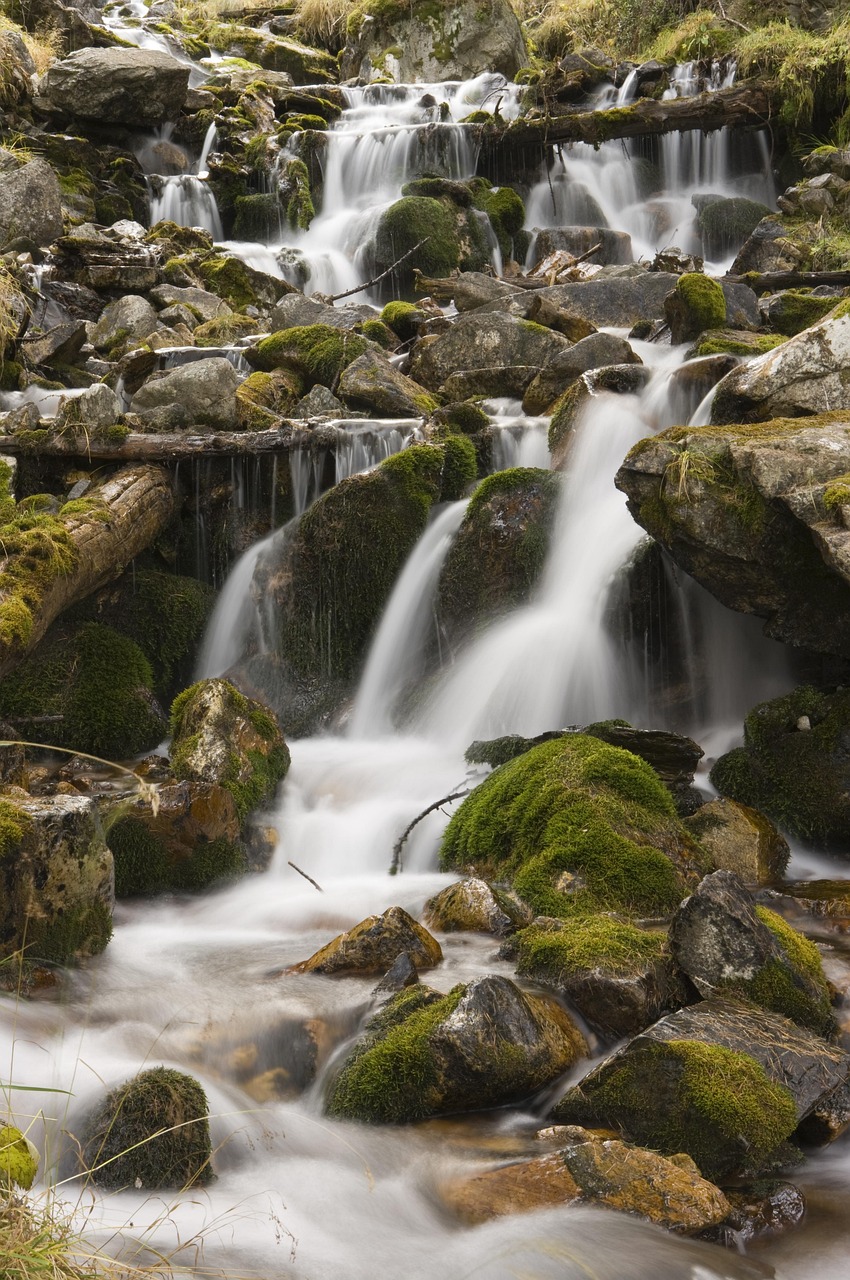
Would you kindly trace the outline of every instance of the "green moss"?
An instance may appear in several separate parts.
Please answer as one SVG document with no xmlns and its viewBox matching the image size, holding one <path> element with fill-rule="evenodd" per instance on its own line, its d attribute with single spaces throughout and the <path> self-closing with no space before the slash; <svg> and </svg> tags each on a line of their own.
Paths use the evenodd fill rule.
<svg viewBox="0 0 850 1280">
<path fill-rule="evenodd" d="M 0 1186 L 7 1197 L 14 1186 L 28 1191 L 34 1182 L 38 1167 L 38 1156 L 35 1148 L 30 1149 L 30 1145 L 19 1129 L 9 1125 L 2 1125 L 0 1129 Z"/>
<path fill-rule="evenodd" d="M 238 878 L 244 874 L 247 865 L 244 850 L 241 845 L 222 838 L 196 841 L 191 849 L 170 849 L 167 843 L 146 821 L 130 816 L 117 819 L 108 831 L 107 842 L 114 858 L 116 898 L 146 897 L 176 890 L 198 892 Z"/>
<path fill-rule="evenodd" d="M 423 1119 L 435 1113 L 439 1105 L 439 1080 L 430 1047 L 430 1037 L 457 1006 L 466 988 L 457 985 L 447 996 L 435 999 L 426 989 L 415 987 L 396 996 L 378 1018 L 374 1020 L 333 1084 L 327 1107 L 328 1115 L 370 1123 L 401 1123 Z"/>
<path fill-rule="evenodd" d="M 37 958 L 48 963 L 65 965 L 77 955 L 82 954 L 87 956 L 102 953 L 113 934 L 112 910 L 102 901 L 95 900 L 71 907 L 47 920 L 30 916 L 27 927 L 27 953 L 30 958 Z"/>
<path fill-rule="evenodd" d="M 835 512 L 843 506 L 850 505 L 850 472 L 838 477 L 825 487 L 823 498 L 823 505 L 827 511 Z"/>
<path fill-rule="evenodd" d="M 0 799 L 0 862 L 9 854 L 17 851 L 24 837 L 31 828 L 32 824 L 29 816 L 10 801 L 5 799 Z"/>
<path fill-rule="evenodd" d="M 830 992 L 816 945 L 797 931 L 779 915 L 758 905 L 755 912 L 778 941 L 788 960 L 787 964 L 777 961 L 769 962 L 756 973 L 751 982 L 744 984 L 744 993 L 760 1005 L 781 1014 L 825 1037 L 831 1037 L 838 1028 L 832 1013 Z M 803 976 L 804 981 L 800 981 L 798 974 Z"/>
<path fill-rule="evenodd" d="M 205 1185 L 212 1180 L 210 1136 L 207 1099 L 202 1087 L 194 1078 L 172 1069 L 158 1067 L 144 1072 L 110 1094 L 87 1122 L 83 1144 L 85 1160 L 96 1183 L 111 1189 L 141 1187 L 146 1189 L 168 1187 L 183 1188 Z"/>
<path fill-rule="evenodd" d="M 784 336 L 771 334 L 738 334 L 728 331 L 714 331 L 700 337 L 691 354 L 695 357 L 703 357 L 721 354 L 729 354 L 747 357 L 766 353 L 781 345 L 785 340 Z"/>
<path fill-rule="evenodd" d="M 503 260 L 516 256 L 514 252 L 514 239 L 523 228 L 525 220 L 525 208 L 521 197 L 510 187 L 490 188 L 488 183 L 482 190 L 481 185 L 473 198 L 475 206 L 487 214 L 499 244 Z"/>
<path fill-rule="evenodd" d="M 770 322 L 775 331 L 787 337 L 793 336 L 819 321 L 829 314 L 837 305 L 834 297 L 820 297 L 801 291 L 787 290 L 780 296 L 781 310 L 774 308 L 771 312 Z"/>
<path fill-rule="evenodd" d="M 3 548 L 3 561 L 0 570 L 0 646 L 24 647 L 32 635 L 34 623 L 33 617 L 44 596 L 58 579 L 68 573 L 76 565 L 77 551 L 63 520 L 51 514 L 17 509 L 13 515 L 6 482 L 2 495 L 4 512 L 9 516 L 0 527 L 0 544 Z"/>
<path fill-rule="evenodd" d="M 234 310 L 243 314 L 249 306 L 257 307 L 258 301 L 256 290 L 252 282 L 249 268 L 237 257 L 220 257 L 212 256 L 197 264 L 197 271 L 206 288 L 229 303 Z"/>
<path fill-rule="evenodd" d="M 537 477 L 540 472 L 534 468 L 509 468 L 502 471 L 493 473 L 485 478 L 477 487 L 470 501 L 467 518 L 471 518 L 494 497 L 501 494 L 509 494 L 515 491 L 518 486 Z"/>
<path fill-rule="evenodd" d="M 484 430 L 489 426 L 490 420 L 487 414 L 475 402 L 469 401 L 451 403 L 438 410 L 434 417 L 436 422 L 463 434 L 474 435 Z"/>
<path fill-rule="evenodd" d="M 650 767 L 635 755 L 578 733 L 541 744 L 499 768 L 470 794 L 449 822 L 441 848 L 441 864 L 445 870 L 474 866 L 485 879 L 511 877 L 518 893 L 539 914 L 566 917 L 608 910 L 659 916 L 672 911 L 683 896 L 687 872 L 700 863 L 701 855 L 677 820 L 671 796 Z"/>
<path fill-rule="evenodd" d="M 518 935 L 518 975 L 545 980 L 558 987 L 577 974 L 595 971 L 621 976 L 642 972 L 649 964 L 659 961 L 665 956 L 665 937 L 603 916 L 596 916 L 583 920 L 574 920 L 564 929 L 527 928 Z"/>
<path fill-rule="evenodd" d="M 379 263 L 388 267 L 419 244 L 419 249 L 398 268 L 398 278 L 402 288 L 410 287 L 413 269 L 417 268 L 427 276 L 443 278 L 459 267 L 461 254 L 456 215 L 446 202 L 428 197 L 411 196 L 400 199 L 381 215 L 376 238 L 376 255 Z"/>
<path fill-rule="evenodd" d="M 637 1041 L 619 1061 L 612 1061 L 602 1080 L 595 1084 L 585 1101 L 570 1092 L 556 1114 L 575 1123 L 600 1123 L 621 1125 L 634 1140 L 668 1155 L 684 1152 L 692 1157 L 707 1178 L 716 1178 L 743 1164 L 758 1166 L 795 1130 L 798 1121 L 792 1094 L 782 1085 L 771 1083 L 760 1064 L 747 1055 L 716 1045 L 684 1039 L 665 1042 Z"/>
<path fill-rule="evenodd" d="M 462 496 L 470 485 L 474 483 L 477 477 L 477 458 L 474 445 L 468 436 L 453 434 L 448 436 L 442 441 L 444 456 L 440 495 L 442 501 L 456 501 Z"/>
<path fill-rule="evenodd" d="M 343 370 L 354 360 L 367 350 L 367 343 L 364 338 L 321 324 L 296 326 L 273 334 L 259 343 L 256 352 L 256 362 L 262 372 L 289 367 L 304 375 L 310 386 L 319 384 L 333 388 Z"/>
<path fill-rule="evenodd" d="M 409 341 L 415 338 L 418 334 L 419 327 L 425 318 L 425 314 L 413 304 L 405 301 L 393 301 L 386 304 L 380 315 L 380 320 L 397 334 L 402 341 Z"/>
<path fill-rule="evenodd" d="M 380 346 L 386 350 L 394 350 L 397 346 L 397 337 L 391 329 L 379 319 L 366 320 L 358 329 L 364 337 Z"/>
<path fill-rule="evenodd" d="M 234 203 L 235 215 L 233 230 L 233 239 L 268 243 L 275 239 L 280 240 L 282 236 L 283 211 L 277 194 L 251 194 L 237 196 Z"/>
<path fill-rule="evenodd" d="M 151 666 L 134 641 L 98 623 L 87 623 L 70 631 L 56 630 L 0 684 L 0 714 L 26 729 L 33 720 L 38 726 L 39 739 L 58 745 L 111 759 L 126 759 L 154 746 L 164 735 L 165 721 L 151 695 L 153 679 Z M 58 714 L 60 720 L 42 724 L 38 717 Z"/>
<path fill-rule="evenodd" d="M 193 333 L 195 346 L 206 347 L 217 347 L 232 344 L 240 338 L 257 333 L 259 325 L 258 319 L 236 313 L 232 313 L 205 322 L 197 326 Z"/>
<path fill-rule="evenodd" d="M 726 321 L 726 302 L 722 287 L 719 283 L 700 273 L 684 273 L 677 282 L 675 291 L 687 311 L 689 325 L 696 333 L 716 328 L 722 328 Z"/>
</svg>

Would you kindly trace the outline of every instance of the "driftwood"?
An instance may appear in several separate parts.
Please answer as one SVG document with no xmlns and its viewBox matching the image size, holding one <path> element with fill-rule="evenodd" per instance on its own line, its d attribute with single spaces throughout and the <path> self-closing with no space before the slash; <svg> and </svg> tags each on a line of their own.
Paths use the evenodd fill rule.
<svg viewBox="0 0 850 1280">
<path fill-rule="evenodd" d="M 667 100 L 641 99 L 627 106 L 596 111 L 573 108 L 547 116 L 519 118 L 503 128 L 486 125 L 482 127 L 482 157 L 506 150 L 521 150 L 571 142 L 584 142 L 596 146 L 608 140 L 697 129 L 709 131 L 729 126 L 758 128 L 770 122 L 774 98 L 768 86 L 760 82 L 743 84 L 727 89 Z"/>
<path fill-rule="evenodd" d="M 425 244 L 429 241 L 431 237 L 424 237 L 414 246 L 394 261 L 391 265 L 378 275 L 367 281 L 345 291 L 329 297 L 329 302 L 332 303 L 354 295 L 375 285 L 390 275 L 403 263 L 411 257 Z"/>
<path fill-rule="evenodd" d="M 402 869 L 401 857 L 404 844 L 415 827 L 431 813 L 441 808 L 444 804 L 469 794 L 471 788 L 467 787 L 449 794 L 434 802 L 416 816 L 405 829 L 393 847 L 393 855 L 389 871 L 389 875 L 397 875 Z"/>
<path fill-rule="evenodd" d="M 205 458 L 279 453 L 290 449 L 295 433 L 306 424 L 286 421 L 281 426 L 256 432 L 168 433 L 131 433 L 118 442 L 63 433 L 45 437 L 35 447 L 26 436 L 20 441 L 13 435 L 3 437 L 0 445 L 4 454 L 18 456 L 34 453 L 41 457 L 68 457 L 107 461 L 153 461 L 166 463 L 199 457 Z"/>
<path fill-rule="evenodd" d="M 727 275 L 724 279 L 731 283 L 743 283 L 749 285 L 755 292 L 771 292 L 783 289 L 818 287 L 822 285 L 846 287 L 850 285 L 850 270 L 836 270 L 832 271 L 748 273 L 744 275 Z M 836 305 L 841 300 L 836 297 Z"/>
<path fill-rule="evenodd" d="M 175 515 L 176 501 L 168 471 L 158 467 L 138 466 L 126 468 L 114 475 L 91 494 L 101 500 L 102 507 L 96 511 L 69 516 L 62 521 L 74 546 L 74 563 L 66 573 L 60 573 L 36 591 L 37 603 L 31 604 L 32 627 L 26 638 L 17 630 L 0 648 L 0 676 L 7 674 L 23 657 L 34 649 L 53 621 L 65 610 L 118 576 L 132 560 L 153 542 Z M 11 565 L 11 557 L 3 556 L 0 543 L 0 574 Z M 10 598 L 11 585 L 0 589 L 0 606 Z"/>
</svg>

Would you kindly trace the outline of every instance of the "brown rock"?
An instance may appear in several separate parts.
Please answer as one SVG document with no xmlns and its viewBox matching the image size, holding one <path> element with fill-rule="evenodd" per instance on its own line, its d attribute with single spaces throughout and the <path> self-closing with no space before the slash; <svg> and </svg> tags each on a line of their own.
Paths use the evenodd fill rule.
<svg viewBox="0 0 850 1280">
<path fill-rule="evenodd" d="M 429 969 L 442 961 L 442 951 L 438 942 L 401 907 L 391 907 L 380 916 L 370 916 L 348 931 L 338 936 L 308 959 L 294 966 L 292 972 L 328 974 L 351 972 L 366 974 L 384 974 L 400 954 L 406 953 L 418 969 Z"/>
</svg>

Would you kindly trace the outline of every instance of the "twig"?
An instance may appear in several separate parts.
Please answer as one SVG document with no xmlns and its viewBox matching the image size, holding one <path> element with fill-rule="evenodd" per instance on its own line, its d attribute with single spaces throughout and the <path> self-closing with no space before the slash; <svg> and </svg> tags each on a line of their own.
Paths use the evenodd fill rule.
<svg viewBox="0 0 850 1280">
<path fill-rule="evenodd" d="M 288 860 L 288 865 L 293 868 L 296 872 L 312 884 L 319 892 L 323 892 L 321 886 L 310 876 L 290 860 Z"/>
<path fill-rule="evenodd" d="M 332 303 L 353 295 L 370 288 L 384 279 L 428 242 L 431 238 L 426 236 L 399 258 L 380 274 L 366 282 L 346 291 L 330 296 L 329 301 Z"/>
<path fill-rule="evenodd" d="M 452 793 L 434 802 L 421 812 L 412 820 L 394 845 L 392 862 L 388 873 L 393 876 L 402 870 L 401 861 L 401 855 L 403 846 L 414 827 L 422 821 L 428 815 L 450 801 L 469 795 L 470 789 L 468 787 Z"/>
<path fill-rule="evenodd" d="M 751 33 L 752 29 L 741 22 L 728 16 L 724 8 L 722 0 L 715 0 L 716 5 L 720 18 L 724 21 L 740 29 L 746 33 Z"/>
</svg>

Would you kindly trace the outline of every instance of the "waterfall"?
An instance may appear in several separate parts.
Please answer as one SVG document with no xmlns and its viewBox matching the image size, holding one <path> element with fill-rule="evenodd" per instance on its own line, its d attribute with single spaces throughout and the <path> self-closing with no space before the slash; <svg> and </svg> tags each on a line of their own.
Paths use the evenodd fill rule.
<svg viewBox="0 0 850 1280">
<path fill-rule="evenodd" d="M 259 609 L 251 591 L 254 571 L 261 556 L 284 531 L 278 529 L 249 548 L 234 565 L 223 587 L 208 623 L 195 671 L 195 681 L 222 675 L 244 656 L 251 646 L 262 646 L 262 629 Z"/>
<path fill-rule="evenodd" d="M 520 402 L 506 398 L 485 401 L 482 407 L 491 419 L 490 435 L 492 450 L 492 471 L 499 471 L 517 467 L 549 468 L 550 460 L 547 437 L 548 433 L 549 419 L 545 417 L 532 417 L 523 413 Z"/>
<path fill-rule="evenodd" d="M 401 695 L 408 689 L 423 669 L 431 616 L 440 573 L 451 545 L 464 517 L 468 502 L 460 501 L 450 505 L 433 520 L 408 559 L 393 590 L 370 650 L 366 667 L 359 686 L 349 728 L 349 737 L 370 738 L 391 732 L 393 728 L 393 712 Z"/>
</svg>

